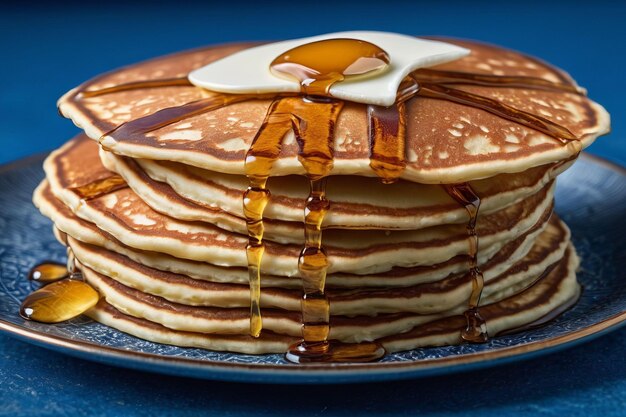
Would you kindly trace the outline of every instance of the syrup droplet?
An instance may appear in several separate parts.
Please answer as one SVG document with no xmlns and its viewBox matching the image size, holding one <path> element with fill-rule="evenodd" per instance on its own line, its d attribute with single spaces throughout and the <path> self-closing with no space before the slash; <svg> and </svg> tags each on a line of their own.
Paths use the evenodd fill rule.
<svg viewBox="0 0 626 417">
<path fill-rule="evenodd" d="M 54 282 L 28 295 L 21 304 L 20 311 L 20 315 L 26 319 L 46 323 L 56 323 L 68 320 L 78 316 L 94 306 L 95 306 L 99 299 L 99 293 L 90 286 L 84 282 L 72 279 L 65 279 L 60 281 Z"/>
<path fill-rule="evenodd" d="M 307 95 L 329 96 L 330 87 L 335 83 L 350 78 L 373 75 L 387 68 L 390 62 L 390 56 L 378 46 L 362 40 L 343 38 L 336 38 L 312 42 L 290 49 L 275 59 L 270 66 L 271 71 L 278 76 L 298 80 L 301 84 L 303 93 Z"/>
<path fill-rule="evenodd" d="M 30 280 L 40 282 L 45 284 L 54 282 L 68 277 L 69 273 L 66 265 L 61 263 L 53 262 L 44 262 L 37 265 L 30 270 L 28 277 Z"/>
</svg>

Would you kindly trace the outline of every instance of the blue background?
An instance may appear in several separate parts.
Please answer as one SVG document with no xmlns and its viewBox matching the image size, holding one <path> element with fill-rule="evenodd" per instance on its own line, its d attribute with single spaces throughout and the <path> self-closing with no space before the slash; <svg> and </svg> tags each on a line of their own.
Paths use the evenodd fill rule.
<svg viewBox="0 0 626 417">
<path fill-rule="evenodd" d="M 31 2 L 0 8 L 0 163 L 56 148 L 79 130 L 56 114 L 55 101 L 61 94 L 85 80 L 104 71 L 150 57 L 206 44 L 244 40 L 274 40 L 342 30 L 369 29 L 471 38 L 491 42 L 533 54 L 569 71 L 589 92 L 590 97 L 604 105 L 613 116 L 613 133 L 595 143 L 589 151 L 626 166 L 626 106 L 624 102 L 626 14 L 625 3 L 596 1 L 587 3 L 518 1 L 507 4 L 483 2 L 441 2 L 357 1 L 299 2 L 229 2 L 127 3 L 113 1 L 39 4 Z M 626 415 L 626 330 L 622 330 L 590 344 L 534 360 L 480 372 L 408 382 L 333 387 L 255 386 L 241 384 L 202 382 L 148 374 L 89 363 L 36 348 L 0 335 L 0 415 L 156 415 L 197 415 L 202 412 L 220 415 L 334 415 L 343 411 L 351 414 L 460 415 L 467 411 L 484 415 L 500 415 L 515 411 L 531 415 Z"/>
<path fill-rule="evenodd" d="M 471 38 L 495 43 L 535 55 L 569 71 L 580 84 L 588 88 L 590 97 L 604 105 L 613 116 L 614 134 L 597 142 L 590 151 L 626 165 L 626 107 L 623 103 L 626 60 L 626 3 L 596 1 L 585 3 L 553 1 L 517 1 L 505 4 L 476 1 L 405 2 L 392 0 L 362 1 L 323 0 L 282 2 L 258 1 L 259 7 L 253 2 L 180 2 L 174 3 L 145 2 L 129 3 L 103 0 L 97 5 L 86 2 L 66 3 L 53 2 L 0 8 L 0 81 L 0 163 L 57 147 L 78 131 L 70 122 L 59 117 L 55 109 L 55 102 L 63 93 L 97 74 L 150 57 L 207 44 L 245 40 L 276 40 L 342 30 L 369 29 L 392 31 L 418 35 L 441 35 Z"/>
</svg>

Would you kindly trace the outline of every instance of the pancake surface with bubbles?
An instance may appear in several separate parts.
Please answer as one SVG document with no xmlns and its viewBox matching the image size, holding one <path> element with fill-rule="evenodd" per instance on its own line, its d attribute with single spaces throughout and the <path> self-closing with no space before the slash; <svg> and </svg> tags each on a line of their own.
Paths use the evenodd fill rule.
<svg viewBox="0 0 626 417">
<path fill-rule="evenodd" d="M 178 106 L 211 96 L 209 91 L 193 86 L 176 86 L 117 92 L 102 96 L 78 98 L 79 90 L 73 90 L 59 100 L 59 109 L 93 139 L 100 140 L 106 148 L 116 153 L 138 158 L 176 161 L 221 173 L 244 174 L 245 154 L 262 122 L 272 100 L 250 100 L 191 117 L 150 132 L 116 139 L 106 135 L 120 124 L 154 113 L 160 109 Z M 443 100 L 417 97 L 409 101 L 407 107 L 406 157 L 407 163 L 402 178 L 423 183 L 451 183 L 522 171 L 576 155 L 578 148 L 564 145 L 550 136 L 481 110 Z M 603 108 L 584 96 L 572 93 L 484 86 L 458 86 L 462 90 L 498 100 L 521 110 L 540 115 L 567 128 L 587 146 L 609 130 L 609 116 Z M 465 41 L 449 40 L 471 50 L 470 56 L 432 68 L 443 70 L 487 74 L 536 77 L 554 82 L 571 83 L 571 78 L 564 72 L 530 57 L 494 46 Z M 231 45 L 187 52 L 159 58 L 106 74 L 80 86 L 80 91 L 90 91 L 139 80 L 184 77 L 192 70 L 241 49 L 247 45 Z M 369 165 L 370 154 L 366 107 L 357 103 L 346 103 L 335 130 L 333 174 L 347 174 L 375 176 Z M 304 174 L 297 157 L 298 147 L 293 134 L 289 133 L 283 140 L 280 157 L 273 167 L 271 175 Z"/>
</svg>

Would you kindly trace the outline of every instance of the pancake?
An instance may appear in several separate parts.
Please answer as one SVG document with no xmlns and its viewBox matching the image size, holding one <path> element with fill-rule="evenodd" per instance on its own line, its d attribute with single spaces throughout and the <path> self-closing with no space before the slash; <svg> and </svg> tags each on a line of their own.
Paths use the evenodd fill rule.
<svg viewBox="0 0 626 417">
<path fill-rule="evenodd" d="M 277 311 L 268 312 L 266 317 L 272 317 L 275 327 L 281 331 L 296 332 L 292 338 L 281 336 L 271 331 L 264 330 L 258 339 L 247 336 L 207 333 L 210 328 L 206 326 L 208 312 L 196 310 L 195 314 L 177 306 L 156 303 L 150 308 L 151 299 L 143 297 L 139 294 L 85 268 L 85 275 L 90 282 L 110 292 L 112 301 L 126 300 L 126 307 L 119 306 L 120 310 L 107 303 L 109 298 L 104 299 L 87 313 L 90 317 L 107 325 L 148 340 L 180 346 L 199 347 L 215 350 L 224 350 L 247 353 L 263 353 L 284 352 L 288 345 L 299 337 L 299 322 L 283 311 L 279 316 L 272 315 Z M 531 324 L 576 301 L 580 293 L 580 288 L 575 279 L 575 271 L 579 261 L 571 248 L 562 260 L 543 277 L 533 285 L 515 296 L 485 306 L 480 310 L 487 318 L 488 332 L 492 335 Z M 331 337 L 340 338 L 350 335 L 344 341 L 352 342 L 359 337 L 377 338 L 389 352 L 432 346 L 460 343 L 460 331 L 466 324 L 465 319 L 457 314 L 446 317 L 394 315 L 364 320 L 347 318 L 337 320 L 333 324 L 334 333 Z M 202 333 L 177 330 L 149 320 L 144 316 L 159 316 L 169 324 L 185 323 L 187 328 L 193 322 Z M 242 332 L 247 331 L 247 321 L 243 319 Z M 231 316 L 229 330 L 237 319 Z M 391 336 L 381 336 L 390 332 L 396 332 Z M 165 315 L 170 316 L 169 320 L 163 319 Z"/>
<path fill-rule="evenodd" d="M 217 265 L 238 267 L 247 266 L 245 248 L 248 241 L 244 235 L 235 234 L 208 223 L 181 221 L 154 211 L 129 188 L 117 189 L 99 197 L 83 199 L 77 189 L 112 175 L 105 168 L 89 158 L 80 158 L 78 154 L 69 159 L 62 148 L 48 156 L 44 166 L 53 193 L 80 217 L 93 223 L 128 246 L 143 250 L 165 253 L 176 257 L 207 262 Z M 436 264 L 467 252 L 466 229 L 464 225 L 443 225 L 415 231 L 357 230 L 329 230 L 324 234 L 325 246 L 330 262 L 329 273 L 344 272 L 367 274 L 387 271 L 396 266 L 405 267 Z M 479 218 L 476 228 L 481 237 L 481 252 L 491 256 L 509 241 L 515 239 L 534 226 L 546 211 L 552 210 L 553 183 L 549 183 L 539 192 L 500 211 Z M 297 260 L 301 247 L 297 245 L 282 245 L 268 241 L 266 251 L 261 267 L 264 272 L 270 272 L 275 275 L 294 276 L 298 274 Z"/>
<path fill-rule="evenodd" d="M 484 318 L 490 335 L 495 336 L 506 331 L 532 328 L 534 323 L 540 325 L 546 321 L 555 317 L 575 304 L 579 297 L 581 289 L 575 278 L 575 272 L 579 264 L 579 260 L 571 246 L 564 259 L 541 280 L 518 296 L 509 297 L 498 303 L 491 304 L 480 309 Z M 418 346 L 431 346 L 452 345 L 462 343 L 460 330 L 466 325 L 466 318 L 457 315 L 453 318 L 435 321 L 411 331 L 385 338 L 379 341 L 390 352 L 412 349 Z"/>
<path fill-rule="evenodd" d="M 108 326 L 141 339 L 163 344 L 185 347 L 200 348 L 218 351 L 236 352 L 257 355 L 261 354 L 286 351 L 290 345 L 296 342 L 299 338 L 291 336 L 280 335 L 267 331 L 257 338 L 247 335 L 234 335 L 212 334 L 176 331 L 156 323 L 124 314 L 102 299 L 95 307 L 85 313 L 94 320 Z"/>
<path fill-rule="evenodd" d="M 140 264 L 156 269 L 212 282 L 236 284 L 247 284 L 249 279 L 247 268 L 222 267 L 200 262 L 173 257 L 165 254 L 138 250 L 128 247 L 94 225 L 77 217 L 52 194 L 49 187 L 43 183 L 35 192 L 34 201 L 44 215 L 52 219 L 55 224 L 55 229 L 67 234 L 85 243 L 102 247 L 131 259 Z M 395 268 L 385 273 L 363 275 L 336 273 L 328 275 L 326 284 L 330 287 L 405 287 L 439 280 L 453 274 L 464 273 L 467 269 L 467 257 L 457 256 L 441 264 L 410 268 Z M 478 260 L 486 280 L 503 272 L 513 263 L 524 257 L 532 247 L 537 236 L 545 229 L 548 215 L 519 238 L 508 243 L 492 257 L 488 258 L 481 252 Z M 265 274 L 261 283 L 262 287 L 301 288 L 300 277 L 283 277 Z M 67 245 L 67 236 L 58 240 Z"/>
<path fill-rule="evenodd" d="M 58 197 L 80 217 L 90 221 L 128 246 L 139 249 L 166 253 L 172 256 L 226 266 L 247 266 L 245 249 L 247 238 L 205 223 L 179 221 L 154 211 L 148 206 L 130 189 L 124 188 L 90 200 L 81 200 L 68 188 L 58 188 L 66 182 L 62 172 L 51 173 L 48 169 L 48 176 L 53 193 Z M 439 263 L 467 252 L 466 228 L 462 225 L 446 225 L 415 231 L 329 230 L 325 235 L 325 245 L 330 263 L 329 272 L 350 272 L 364 274 L 388 271 L 395 266 L 408 267 Z M 541 192 L 503 210 L 481 218 L 477 224 L 477 230 L 481 236 L 481 253 L 494 254 L 508 241 L 518 237 L 537 223 L 544 213 L 552 209 L 553 184 L 549 184 Z M 268 241 L 261 268 L 276 275 L 293 276 L 298 274 L 297 258 L 301 248 L 297 245 L 282 245 Z"/>
<path fill-rule="evenodd" d="M 467 221 L 467 213 L 438 186 L 427 186 L 405 182 L 399 184 L 385 185 L 371 179 L 357 189 L 349 184 L 355 184 L 356 177 L 331 177 L 329 198 L 333 198 L 333 188 L 339 201 L 332 201 L 331 212 L 336 206 L 339 218 L 352 228 L 363 229 L 418 229 L 430 226 L 451 223 L 462 223 Z M 224 207 L 216 207 L 220 202 L 211 191 L 211 181 L 196 184 L 196 195 L 206 195 L 203 203 L 188 200 L 181 197 L 168 186 L 147 176 L 138 165 L 147 161 L 136 163 L 128 158 L 121 158 L 107 152 L 100 152 L 105 167 L 121 175 L 136 194 L 154 210 L 182 220 L 203 221 L 216 225 L 223 229 L 246 235 L 246 226 L 241 207 L 242 190 L 246 188 L 242 181 L 232 181 L 224 200 Z M 471 185 L 484 196 L 481 203 L 481 213 L 488 214 L 514 203 L 537 192 L 573 162 L 537 168 L 523 174 L 502 176 L 487 180 L 478 181 Z M 300 194 L 295 198 L 280 194 L 282 189 L 272 190 L 273 199 L 268 206 L 268 210 L 276 202 L 279 210 L 292 213 L 295 221 L 265 220 L 266 239 L 282 243 L 303 243 L 302 226 L 306 185 L 292 176 L 283 178 L 283 183 L 291 194 L 301 185 Z M 73 172 L 64 171 L 61 175 L 71 176 L 78 172 L 82 175 L 92 171 L 96 182 L 107 175 L 99 166 L 96 144 L 80 136 L 62 147 L 46 165 L 51 173 L 82 164 L 89 168 L 73 169 Z M 84 178 L 69 178 L 63 182 L 70 188 L 86 182 Z M 400 208 L 411 200 L 419 207 Z M 188 178 L 179 174 L 179 180 L 184 183 Z M 67 201 L 73 204 L 77 200 L 69 196 Z M 367 224 L 381 221 L 376 226 Z M 208 172 L 205 177 L 216 175 Z M 365 204 L 354 203 L 360 200 Z M 327 227 L 339 227 L 331 224 Z M 343 202 L 340 194 L 345 196 Z"/>
<path fill-rule="evenodd" d="M 581 148 L 590 145 L 596 137 L 609 132 L 609 115 L 602 107 L 580 94 L 536 89 L 459 85 L 454 88 L 499 101 L 520 110 L 539 115 L 566 128 L 581 140 L 564 145 L 550 136 L 483 110 L 447 101 L 418 96 L 407 103 L 406 150 L 406 167 L 401 178 L 420 183 L 455 183 L 522 171 L 575 156 Z M 91 96 L 81 92 L 98 90 L 133 81 L 184 77 L 192 70 L 250 45 L 230 45 L 213 47 L 171 55 L 120 69 L 96 78 L 71 91 L 59 100 L 59 110 L 95 140 L 100 140 L 106 149 L 121 155 L 152 160 L 169 160 L 223 173 L 243 175 L 245 156 L 272 100 L 260 99 L 234 104 L 206 113 L 202 113 L 145 133 L 132 131 L 120 135 L 112 131 L 122 124 L 154 113 L 161 109 L 179 106 L 212 96 L 212 92 L 193 86 L 158 87 Z M 536 77 L 549 81 L 573 85 L 573 80 L 564 72 L 525 55 L 498 47 L 466 41 L 445 40 L 471 49 L 471 55 L 432 69 L 483 74 Z M 370 165 L 370 146 L 368 138 L 367 105 L 347 102 L 336 123 L 333 147 L 334 164 L 330 175 L 376 176 Z M 271 175 L 305 174 L 297 157 L 298 145 L 291 132 L 283 138 L 279 159 L 273 165 Z M 134 123 L 149 124 L 146 118 Z"/>
<path fill-rule="evenodd" d="M 92 270 L 145 293 L 162 297 L 169 301 L 187 305 L 229 308 L 250 306 L 249 289 L 247 285 L 212 283 L 202 280 L 196 280 L 180 274 L 173 274 L 149 268 L 113 252 L 77 241 L 70 237 L 69 246 L 80 263 Z M 471 277 L 461 274 L 432 283 L 400 288 L 362 289 L 357 287 L 349 289 L 327 289 L 332 315 L 375 315 L 381 313 L 410 312 L 421 314 L 431 314 L 445 311 L 464 304 L 469 297 L 472 289 Z M 565 226 L 556 217 L 547 228 L 536 238 L 535 243 L 527 255 L 518 262 L 513 264 L 499 276 L 489 271 L 494 265 L 487 265 L 483 269 L 486 285 L 483 291 L 483 297 L 533 281 L 549 267 L 562 258 L 566 249 L 569 235 Z M 278 308 L 294 311 L 300 311 L 301 289 L 266 288 L 261 295 L 261 306 L 265 308 Z"/>
<path fill-rule="evenodd" d="M 122 176 L 131 188 L 153 209 L 179 219 L 205 221 L 220 225 L 226 229 L 245 233 L 244 215 L 241 202 L 243 191 L 249 186 L 246 177 L 212 172 L 167 161 L 136 160 L 100 150 L 100 156 L 104 167 Z M 350 176 L 331 176 L 327 185 L 327 197 L 332 203 L 322 225 L 325 228 L 392 229 L 419 229 L 442 224 L 467 222 L 467 212 L 440 187 L 401 181 L 394 184 L 383 184 L 378 179 Z M 481 197 L 481 214 L 488 214 L 503 208 L 535 193 L 571 165 L 573 161 L 537 167 L 519 174 L 504 174 L 484 180 L 474 181 L 470 185 Z M 267 239 L 282 242 L 293 242 L 294 234 L 292 222 L 302 223 L 305 203 L 308 196 L 306 179 L 297 176 L 271 177 L 267 183 L 272 195 L 264 213 Z M 216 211 L 226 212 L 242 219 L 238 225 L 216 218 Z M 78 141 L 74 145 L 83 154 L 96 148 L 95 143 Z"/>
<path fill-rule="evenodd" d="M 155 296 L 133 289 L 85 267 L 81 266 L 86 281 L 100 292 L 106 301 L 121 311 L 136 317 L 144 318 L 175 330 L 190 331 L 205 333 L 232 334 L 245 334 L 249 332 L 249 308 L 221 308 L 192 306 L 171 302 L 161 297 Z M 382 314 L 374 316 L 332 316 L 330 338 L 346 342 L 359 342 L 406 332 L 416 326 L 442 318 L 464 313 L 465 305 L 437 314 Z M 268 308 L 263 310 L 264 329 L 277 333 L 298 336 L 301 332 L 301 318 L 299 312 Z M 514 293 L 512 297 L 496 293 L 489 297 L 485 297 L 484 306 L 508 298 L 516 298 Z M 577 287 L 577 282 L 569 282 L 569 286 Z M 567 256 L 564 262 L 569 262 L 571 257 Z M 542 296 L 551 296 L 548 291 Z"/>
</svg>

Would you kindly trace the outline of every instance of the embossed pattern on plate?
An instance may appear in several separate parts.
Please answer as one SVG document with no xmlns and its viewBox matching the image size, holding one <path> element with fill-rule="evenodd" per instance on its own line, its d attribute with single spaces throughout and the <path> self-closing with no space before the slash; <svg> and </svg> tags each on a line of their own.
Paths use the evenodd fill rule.
<svg viewBox="0 0 626 417">
<path fill-rule="evenodd" d="M 575 344 L 616 328 L 626 322 L 626 219 L 626 170 L 596 158 L 584 155 L 573 167 L 559 178 L 556 200 L 556 210 L 572 230 L 574 244 L 583 260 L 579 278 L 585 289 L 580 302 L 558 319 L 539 329 L 496 338 L 485 344 L 420 349 L 392 354 L 374 364 L 356 364 L 297 366 L 285 362 L 281 355 L 245 355 L 175 347 L 144 341 L 83 318 L 56 325 L 50 325 L 25 321 L 17 314 L 20 301 L 36 286 L 25 278 L 31 266 L 45 259 L 64 261 L 65 249 L 53 238 L 50 221 L 43 217 L 31 203 L 32 190 L 44 175 L 40 165 L 44 157 L 33 157 L 0 168 L 0 329 L 26 341 L 76 356 L 104 363 L 157 372 L 203 378 L 270 383 L 320 383 L 365 382 L 425 376 L 493 365 L 549 352 Z"/>
</svg>

